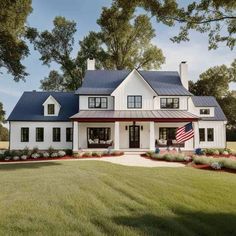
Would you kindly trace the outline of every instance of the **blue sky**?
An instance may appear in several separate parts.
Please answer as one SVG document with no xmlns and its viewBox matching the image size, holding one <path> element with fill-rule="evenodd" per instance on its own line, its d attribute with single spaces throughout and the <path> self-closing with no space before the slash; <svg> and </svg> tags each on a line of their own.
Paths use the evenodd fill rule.
<svg viewBox="0 0 236 236">
<path fill-rule="evenodd" d="M 207 36 L 194 32 L 191 33 L 190 42 L 178 44 L 174 44 L 168 39 L 178 33 L 178 26 L 170 28 L 161 24 L 157 24 L 153 18 L 153 26 L 156 31 L 156 36 L 152 42 L 162 49 L 166 59 L 166 63 L 162 66 L 161 70 L 178 70 L 178 66 L 181 61 L 187 61 L 189 68 L 189 79 L 196 81 L 201 73 L 210 67 L 223 64 L 230 65 L 235 56 L 235 51 L 232 51 L 225 46 L 220 46 L 218 50 L 212 51 L 208 51 L 208 40 Z M 99 30 L 96 21 L 100 14 L 103 6 L 109 6 L 112 2 L 109 0 L 33 0 L 33 12 L 28 18 L 27 22 L 30 26 L 38 28 L 40 30 L 51 29 L 54 17 L 59 15 L 64 16 L 70 20 L 74 20 L 77 24 L 77 32 L 75 36 L 75 53 L 78 49 L 78 41 L 82 39 L 90 30 Z M 30 75 L 26 78 L 26 82 L 21 82 L 17 83 L 13 81 L 12 77 L 3 72 L 0 76 L 0 100 L 3 104 L 8 116 L 11 111 L 24 91 L 39 90 L 40 80 L 47 76 L 50 70 L 58 68 L 54 64 L 50 68 L 43 65 L 39 59 L 40 55 L 30 46 L 30 56 L 23 61 Z"/>
</svg>

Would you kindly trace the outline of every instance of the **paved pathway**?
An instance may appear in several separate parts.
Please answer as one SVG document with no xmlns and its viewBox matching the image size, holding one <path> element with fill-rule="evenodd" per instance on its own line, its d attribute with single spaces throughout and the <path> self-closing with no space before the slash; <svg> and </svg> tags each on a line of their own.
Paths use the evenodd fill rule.
<svg viewBox="0 0 236 236">
<path fill-rule="evenodd" d="M 95 158 L 77 159 L 73 159 L 61 160 L 62 161 L 91 161 L 91 160 L 108 162 L 121 165 L 127 166 L 146 167 L 184 167 L 185 165 L 181 163 L 170 162 L 160 161 L 156 161 L 144 158 L 137 154 L 129 154 L 124 156 L 116 157 L 111 157 Z M 18 162 L 0 162 L 0 164 L 5 164 L 3 165 L 12 164 L 24 164 L 28 163 L 35 164 L 45 162 L 56 162 L 61 161 L 59 160 L 54 160 L 51 159 L 47 160 L 41 160 L 34 162 L 30 161 Z"/>
</svg>

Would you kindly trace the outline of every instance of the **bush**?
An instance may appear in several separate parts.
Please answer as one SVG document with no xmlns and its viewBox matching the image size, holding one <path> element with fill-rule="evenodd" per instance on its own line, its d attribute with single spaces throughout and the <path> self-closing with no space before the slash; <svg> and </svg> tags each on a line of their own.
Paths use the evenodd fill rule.
<svg viewBox="0 0 236 236">
<path fill-rule="evenodd" d="M 155 153 L 153 151 L 149 151 L 144 154 L 148 157 L 150 157 Z"/>
<path fill-rule="evenodd" d="M 38 153 L 39 151 L 38 147 L 34 147 L 32 150 L 32 153 Z"/>
<path fill-rule="evenodd" d="M 95 157 L 101 157 L 102 155 L 102 153 L 100 152 L 92 152 L 92 156 Z"/>
<path fill-rule="evenodd" d="M 64 151 L 59 151 L 58 154 L 59 157 L 63 157 L 66 156 L 66 152 Z"/>
<path fill-rule="evenodd" d="M 198 157 L 200 156 L 193 156 L 193 162 L 196 164 L 200 164 L 209 165 L 212 163 L 212 159 L 214 158 L 204 156 Z"/>
<path fill-rule="evenodd" d="M 157 147 L 155 150 L 155 153 L 158 154 L 160 153 L 160 148 Z"/>
<path fill-rule="evenodd" d="M 20 160 L 20 157 L 19 156 L 15 156 L 12 158 L 15 162 L 16 161 Z"/>
<path fill-rule="evenodd" d="M 164 156 L 160 154 L 153 153 L 151 156 L 152 158 L 162 160 L 164 159 Z"/>
<path fill-rule="evenodd" d="M 225 155 L 229 155 L 229 152 L 227 151 L 225 151 L 221 154 Z"/>
<path fill-rule="evenodd" d="M 54 149 L 51 145 L 48 149 L 48 152 L 50 155 L 56 151 Z"/>
<path fill-rule="evenodd" d="M 203 150 L 201 148 L 198 148 L 195 150 L 195 154 L 198 155 L 203 155 Z"/>
<path fill-rule="evenodd" d="M 40 154 L 36 153 L 34 153 L 30 156 L 34 159 L 38 159 L 40 156 Z"/>
<path fill-rule="evenodd" d="M 236 170 L 236 160 L 233 160 L 228 158 L 224 158 L 223 163 L 223 167 L 230 169 Z"/>
<path fill-rule="evenodd" d="M 220 170 L 222 166 L 221 165 L 221 164 L 217 162 L 213 162 L 212 164 L 211 162 L 211 168 L 212 168 L 216 170 Z"/>
<path fill-rule="evenodd" d="M 53 152 L 50 156 L 53 158 L 55 158 L 59 157 L 59 154 L 57 152 Z"/>
<path fill-rule="evenodd" d="M 92 155 L 92 153 L 90 152 L 84 152 L 82 156 L 85 157 L 91 157 Z"/>
<path fill-rule="evenodd" d="M 0 160 L 4 160 L 5 156 L 3 153 L 1 154 L 0 155 Z"/>
<path fill-rule="evenodd" d="M 28 156 L 26 155 L 22 155 L 20 159 L 23 160 L 27 160 Z"/>
<path fill-rule="evenodd" d="M 72 156 L 73 154 L 73 150 L 71 149 L 66 149 L 65 151 L 67 156 Z"/>
<path fill-rule="evenodd" d="M 43 157 L 45 158 L 49 158 L 50 156 L 51 155 L 47 152 L 43 152 Z"/>
<path fill-rule="evenodd" d="M 11 160 L 12 157 L 10 156 L 5 156 L 4 160 L 7 161 Z"/>
<path fill-rule="evenodd" d="M 30 156 L 31 154 L 31 153 L 28 147 L 27 146 L 23 149 L 22 153 L 23 155 Z"/>
</svg>

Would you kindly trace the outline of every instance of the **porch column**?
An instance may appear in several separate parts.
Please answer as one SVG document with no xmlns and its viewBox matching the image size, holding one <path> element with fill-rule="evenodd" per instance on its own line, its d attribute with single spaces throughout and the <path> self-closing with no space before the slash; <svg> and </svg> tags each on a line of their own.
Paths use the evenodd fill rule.
<svg viewBox="0 0 236 236">
<path fill-rule="evenodd" d="M 153 124 L 156 124 L 152 121 L 150 122 L 149 123 L 149 140 L 150 144 L 149 145 L 150 150 L 155 150 L 155 125 Z"/>
<path fill-rule="evenodd" d="M 78 147 L 79 138 L 78 133 L 79 125 L 77 121 L 74 121 L 73 124 L 73 152 L 77 152 L 79 148 Z"/>
<path fill-rule="evenodd" d="M 199 146 L 199 127 L 198 122 L 193 122 L 194 135 L 193 142 L 193 149 L 200 147 Z"/>
<path fill-rule="evenodd" d="M 115 122 L 114 133 L 114 148 L 115 150 L 119 150 L 120 148 L 120 130 L 119 126 L 120 128 L 120 124 L 119 122 Z"/>
</svg>

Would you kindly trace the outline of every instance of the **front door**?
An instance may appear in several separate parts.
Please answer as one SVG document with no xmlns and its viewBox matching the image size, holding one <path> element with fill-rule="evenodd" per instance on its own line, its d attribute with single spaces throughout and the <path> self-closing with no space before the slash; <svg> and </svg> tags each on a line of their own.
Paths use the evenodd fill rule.
<svg viewBox="0 0 236 236">
<path fill-rule="evenodd" d="M 130 126 L 129 127 L 129 147 L 132 148 L 140 148 L 140 126 L 134 125 Z"/>
</svg>

